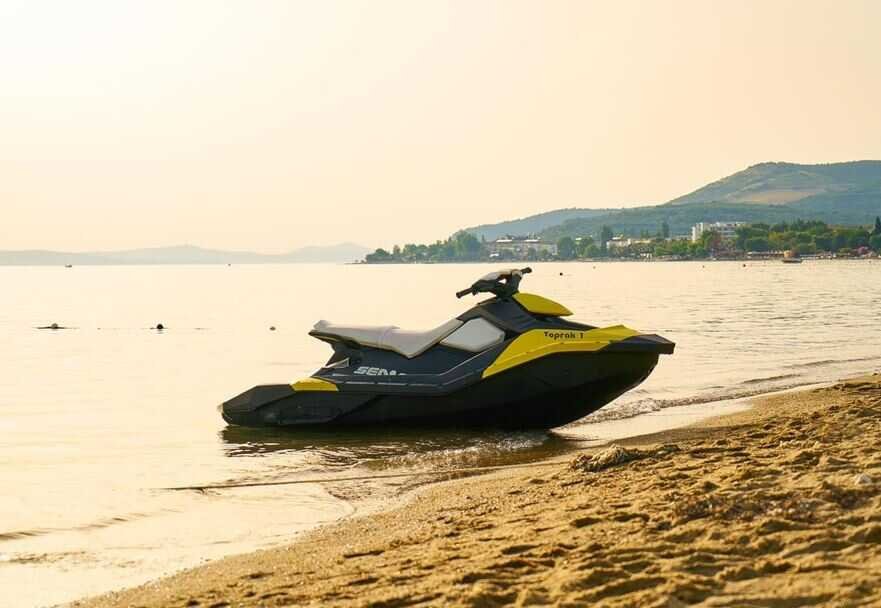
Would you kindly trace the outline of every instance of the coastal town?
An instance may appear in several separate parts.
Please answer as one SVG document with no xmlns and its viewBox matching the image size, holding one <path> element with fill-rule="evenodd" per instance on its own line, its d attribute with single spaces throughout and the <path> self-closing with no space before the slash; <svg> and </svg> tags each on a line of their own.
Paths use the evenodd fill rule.
<svg viewBox="0 0 881 608">
<path fill-rule="evenodd" d="M 545 239 L 538 235 L 506 235 L 487 242 L 466 231 L 460 231 L 446 240 L 427 245 L 407 244 L 393 247 L 391 251 L 380 248 L 365 257 L 365 263 L 411 263 L 501 261 L 629 260 L 659 261 L 702 260 L 781 259 L 785 260 L 877 258 L 881 252 L 881 217 L 876 217 L 873 226 L 833 226 L 820 221 L 798 221 L 773 224 L 732 221 L 699 222 L 693 225 L 689 234 L 672 235 L 668 224 L 663 222 L 654 235 L 644 229 L 638 236 L 618 234 L 609 226 L 603 226 L 598 235 L 564 236 L 556 240 Z"/>
</svg>

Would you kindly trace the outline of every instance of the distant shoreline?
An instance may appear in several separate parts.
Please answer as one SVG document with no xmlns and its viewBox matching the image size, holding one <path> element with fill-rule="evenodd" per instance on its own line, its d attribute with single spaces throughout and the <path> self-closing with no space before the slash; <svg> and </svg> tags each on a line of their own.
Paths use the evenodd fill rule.
<svg viewBox="0 0 881 608">
<path fill-rule="evenodd" d="M 122 262 L 64 263 L 14 263 L 0 262 L 0 268 L 6 267 L 61 268 L 90 267 L 123 267 L 146 266 L 258 266 L 310 264 L 311 265 L 324 264 L 341 265 L 364 264 L 363 262 L 336 261 L 330 260 L 324 261 L 317 260 L 313 261 L 278 261 L 256 262 L 199 262 L 195 261 L 179 262 Z"/>
<path fill-rule="evenodd" d="M 375 266 L 457 264 L 467 265 L 480 264 L 496 264 L 510 266 L 516 266 L 524 264 L 561 263 L 571 264 L 586 263 L 658 263 L 673 262 L 680 263 L 691 262 L 695 263 L 720 262 L 755 262 L 782 263 L 783 257 L 767 258 L 753 258 L 743 257 L 742 258 L 666 259 L 603 258 L 590 259 L 590 258 L 567 260 L 542 260 L 538 261 L 516 260 L 510 260 L 438 261 L 403 261 L 359 262 L 354 265 Z M 832 262 L 881 260 L 879 257 L 803 257 L 799 259 L 805 262 Z"/>
<path fill-rule="evenodd" d="M 308 263 L 343 263 L 362 259 L 370 252 L 369 248 L 353 243 L 340 243 L 335 245 L 303 247 L 279 254 L 267 254 L 244 251 L 231 251 L 205 248 L 189 245 L 133 249 L 127 250 L 73 252 L 36 249 L 0 251 L 0 266 L 86 266 L 115 265 L 220 265 Z"/>
<path fill-rule="evenodd" d="M 192 266 L 262 266 L 285 265 L 322 265 L 375 266 L 438 265 L 482 265 L 493 264 L 501 266 L 517 266 L 525 264 L 564 263 L 566 264 L 629 263 L 714 263 L 723 262 L 782 263 L 782 258 L 745 258 L 668 259 L 597 258 L 593 259 L 555 260 L 528 261 L 524 260 L 422 261 L 392 261 L 376 262 L 354 261 L 286 261 L 252 262 L 102 262 L 69 264 L 47 263 L 16 263 L 0 262 L 0 268 L 60 268 L 93 267 L 130 267 L 163 266 L 175 267 Z M 879 257 L 802 257 L 802 262 L 837 262 L 881 260 Z"/>
</svg>

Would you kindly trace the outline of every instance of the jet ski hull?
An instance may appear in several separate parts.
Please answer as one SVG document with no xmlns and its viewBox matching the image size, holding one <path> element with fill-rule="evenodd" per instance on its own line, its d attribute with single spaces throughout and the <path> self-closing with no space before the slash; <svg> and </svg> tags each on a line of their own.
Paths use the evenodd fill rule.
<svg viewBox="0 0 881 608">
<path fill-rule="evenodd" d="M 539 358 L 448 392 L 413 391 L 394 394 L 340 385 L 340 391 L 298 391 L 289 385 L 257 386 L 222 405 L 223 416 L 227 423 L 246 426 L 333 427 L 373 426 L 452 427 L 518 429 L 547 429 L 562 426 L 594 412 L 645 380 L 657 364 L 658 352 L 599 352 L 595 353 L 561 353 Z"/>
</svg>

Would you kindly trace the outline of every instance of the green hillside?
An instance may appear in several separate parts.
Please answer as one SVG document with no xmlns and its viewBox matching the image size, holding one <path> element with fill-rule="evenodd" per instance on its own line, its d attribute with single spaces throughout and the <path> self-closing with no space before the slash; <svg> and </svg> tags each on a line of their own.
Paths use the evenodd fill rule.
<svg viewBox="0 0 881 608">
<path fill-rule="evenodd" d="M 605 214 L 613 210 L 607 209 L 566 208 L 542 213 L 527 217 L 493 224 L 487 224 L 464 229 L 479 239 L 493 240 L 508 235 L 524 235 L 537 234 L 548 228 L 561 224 L 566 221 L 578 218 L 587 218 Z"/>
<path fill-rule="evenodd" d="M 674 205 L 670 204 L 621 210 L 588 218 L 577 218 L 547 229 L 541 232 L 541 237 L 555 240 L 564 236 L 598 235 L 604 225 L 610 226 L 616 234 L 637 236 L 646 231 L 655 235 L 663 222 L 667 222 L 673 235 L 688 235 L 691 227 L 699 222 L 734 221 L 772 224 L 785 221 L 790 222 L 800 219 L 807 220 L 819 220 L 832 225 L 871 225 L 876 216 L 881 215 L 881 193 L 849 193 L 837 196 L 827 195 L 817 196 L 785 205 L 748 204 L 732 202 L 695 203 Z"/>
<path fill-rule="evenodd" d="M 810 165 L 787 163 L 766 163 L 758 164 L 661 205 L 621 209 L 564 209 L 522 219 L 468 229 L 472 233 L 490 240 L 506 234 L 539 234 L 545 238 L 555 240 L 564 236 L 598 235 L 603 225 L 610 226 L 615 233 L 637 236 L 646 231 L 654 235 L 666 221 L 674 235 L 685 235 L 696 222 L 734 221 L 774 223 L 799 219 L 818 220 L 835 225 L 869 225 L 881 212 L 881 161 L 868 160 L 842 163 Z"/>
<path fill-rule="evenodd" d="M 692 226 L 699 222 L 733 221 L 777 223 L 783 221 L 791 221 L 804 217 L 805 213 L 787 206 L 769 205 L 744 205 L 740 203 L 720 203 L 696 203 L 684 205 L 662 205 L 620 210 L 589 218 L 577 218 L 542 231 L 541 236 L 547 239 L 556 240 L 564 236 L 574 237 L 588 235 L 595 236 L 599 234 L 603 226 L 610 226 L 615 234 L 638 236 L 645 231 L 653 235 L 659 231 L 664 221 L 668 222 L 672 236 L 689 234 Z M 812 214 L 811 219 L 823 219 L 815 216 L 824 214 Z"/>
<path fill-rule="evenodd" d="M 805 198 L 786 206 L 797 210 L 807 216 L 817 216 L 816 219 L 825 219 L 829 223 L 833 223 L 853 225 L 870 223 L 873 216 L 881 215 L 881 186 L 873 189 L 857 190 L 835 194 L 820 194 Z"/>
<path fill-rule="evenodd" d="M 670 205 L 713 202 L 733 202 L 767 204 L 787 204 L 816 196 L 834 196 L 847 193 L 869 191 L 881 194 L 881 161 L 865 161 L 810 165 L 779 162 L 770 162 L 758 164 L 707 185 L 693 192 L 670 201 Z"/>
</svg>

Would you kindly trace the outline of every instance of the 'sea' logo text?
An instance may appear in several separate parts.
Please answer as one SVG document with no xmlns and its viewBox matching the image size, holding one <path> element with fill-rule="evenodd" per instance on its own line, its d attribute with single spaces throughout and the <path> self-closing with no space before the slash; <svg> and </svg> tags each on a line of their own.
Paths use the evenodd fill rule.
<svg viewBox="0 0 881 608">
<path fill-rule="evenodd" d="M 387 376 L 406 375 L 406 374 L 392 370 L 388 370 L 384 368 L 362 366 L 357 368 L 353 373 L 357 375 L 380 376 Z"/>
</svg>

